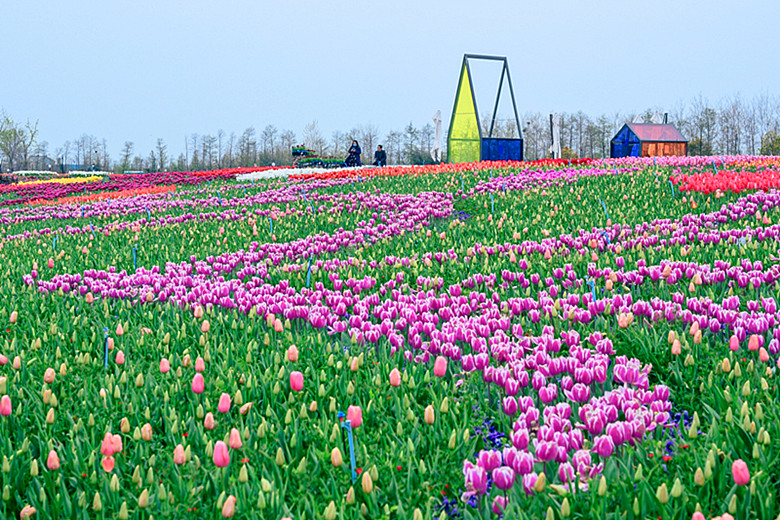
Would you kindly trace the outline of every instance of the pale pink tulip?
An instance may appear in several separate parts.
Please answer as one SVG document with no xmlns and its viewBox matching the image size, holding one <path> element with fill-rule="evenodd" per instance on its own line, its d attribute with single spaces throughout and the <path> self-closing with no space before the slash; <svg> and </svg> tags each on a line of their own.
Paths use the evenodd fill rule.
<svg viewBox="0 0 780 520">
<path fill-rule="evenodd" d="M 202 324 L 201 325 L 201 332 L 204 333 L 208 333 L 210 329 L 210 325 L 208 320 L 204 320 Z"/>
<path fill-rule="evenodd" d="M 199 356 L 196 360 L 195 365 L 195 370 L 198 372 L 204 372 L 205 370 L 205 362 L 203 358 Z"/>
<path fill-rule="evenodd" d="M 292 390 L 297 392 L 303 390 L 303 374 L 298 371 L 292 371 L 290 374 L 290 385 Z"/>
<path fill-rule="evenodd" d="M 213 430 L 215 426 L 215 420 L 213 414 L 210 412 L 208 412 L 205 417 L 204 420 L 204 428 L 208 430 Z"/>
<path fill-rule="evenodd" d="M 230 448 L 235 450 L 240 449 L 243 445 L 240 433 L 236 428 L 232 428 L 230 433 L 229 440 L 228 444 Z"/>
<path fill-rule="evenodd" d="M 115 460 L 113 456 L 107 456 L 102 459 L 101 463 L 103 470 L 107 473 L 112 472 L 115 466 Z"/>
<path fill-rule="evenodd" d="M 288 361 L 293 362 L 297 362 L 299 357 L 299 352 L 296 346 L 295 345 L 291 345 L 287 350 L 287 355 Z"/>
<path fill-rule="evenodd" d="M 389 379 L 391 386 L 396 387 L 400 386 L 402 380 L 400 372 L 398 369 L 399 368 L 395 368 L 390 372 Z"/>
<path fill-rule="evenodd" d="M 186 461 L 186 457 L 184 447 L 179 443 L 174 450 L 173 456 L 173 460 L 175 464 L 179 465 L 183 465 Z"/>
<path fill-rule="evenodd" d="M 230 462 L 230 457 L 227 445 L 222 441 L 217 441 L 214 447 L 213 456 L 213 460 L 216 466 L 221 467 L 226 467 Z"/>
<path fill-rule="evenodd" d="M 55 373 L 54 369 L 50 367 L 46 369 L 44 376 L 44 382 L 48 384 L 52 384 L 54 381 L 55 377 Z"/>
<path fill-rule="evenodd" d="M 236 503 L 236 497 L 230 494 L 226 499 L 223 505 L 221 514 L 225 518 L 231 518 L 234 516 Z"/>
<path fill-rule="evenodd" d="M 231 404 L 231 399 L 230 395 L 226 393 L 222 393 L 219 400 L 218 407 L 218 411 L 221 413 L 226 413 L 230 410 Z"/>
<path fill-rule="evenodd" d="M 48 455 L 46 463 L 47 468 L 51 471 L 54 471 L 60 468 L 60 460 L 58 455 L 56 451 L 51 450 Z"/>
<path fill-rule="evenodd" d="M 123 444 L 122 437 L 118 434 L 114 434 L 111 438 L 111 444 L 112 450 L 114 454 L 123 452 Z"/>
<path fill-rule="evenodd" d="M 447 366 L 447 358 L 443 356 L 438 356 L 435 361 L 434 368 L 434 375 L 437 377 L 442 377 L 446 374 Z"/>
<path fill-rule="evenodd" d="M 196 373 L 193 378 L 192 382 L 191 387 L 193 393 L 200 394 L 204 392 L 205 384 L 203 376 L 201 373 Z"/>
<path fill-rule="evenodd" d="M 117 365 L 123 365 L 125 362 L 125 356 L 123 352 L 124 351 L 119 350 L 116 354 L 115 361 Z"/>
<path fill-rule="evenodd" d="M 15 309 L 14 311 L 12 311 L 10 315 L 9 320 L 11 324 L 15 324 L 17 321 L 18 317 L 18 313 Z"/>
<path fill-rule="evenodd" d="M 170 363 L 166 358 L 162 358 L 160 362 L 160 372 L 164 374 L 170 371 Z"/>
<path fill-rule="evenodd" d="M 101 454 L 107 457 L 112 456 L 115 452 L 113 448 L 114 447 L 112 434 L 109 432 L 105 432 L 103 440 L 101 444 Z"/>
<path fill-rule="evenodd" d="M 362 422 L 362 408 L 359 406 L 349 406 L 347 412 L 347 420 L 349 420 L 352 428 L 357 428 L 361 426 Z"/>
</svg>

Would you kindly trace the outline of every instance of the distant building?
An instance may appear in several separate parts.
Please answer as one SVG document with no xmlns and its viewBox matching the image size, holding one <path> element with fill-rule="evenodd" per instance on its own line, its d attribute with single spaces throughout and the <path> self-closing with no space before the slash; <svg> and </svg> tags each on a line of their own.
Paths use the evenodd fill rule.
<svg viewBox="0 0 780 520">
<path fill-rule="evenodd" d="M 611 141 L 610 154 L 611 158 L 628 157 L 681 156 L 687 156 L 687 150 L 688 142 L 683 136 L 672 124 L 654 124 L 628 123 L 622 127 Z"/>
</svg>

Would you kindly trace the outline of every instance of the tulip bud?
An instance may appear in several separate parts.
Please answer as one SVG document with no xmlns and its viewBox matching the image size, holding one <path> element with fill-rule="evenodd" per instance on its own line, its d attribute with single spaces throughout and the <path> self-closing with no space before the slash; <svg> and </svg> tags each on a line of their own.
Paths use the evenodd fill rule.
<svg viewBox="0 0 780 520">
<path fill-rule="evenodd" d="M 546 484 L 546 475 L 542 471 L 539 475 L 534 486 L 534 492 L 540 493 L 545 490 Z M 605 490 L 606 488 L 606 482 L 604 482 Z"/>
<path fill-rule="evenodd" d="M 350 487 L 347 493 L 346 498 L 346 502 L 349 506 L 355 503 L 355 495 L 354 488 Z"/>
<path fill-rule="evenodd" d="M 229 495 L 223 504 L 221 513 L 224 518 L 232 518 L 235 513 L 236 500 L 237 500 L 235 496 Z"/>
<path fill-rule="evenodd" d="M 431 425 L 434 423 L 435 419 L 435 414 L 434 409 L 432 405 L 428 405 L 425 410 L 424 416 L 424 420 L 426 424 Z"/>
<path fill-rule="evenodd" d="M 139 496 L 138 501 L 138 506 L 143 509 L 147 507 L 149 502 L 148 490 L 144 489 Z"/>
<path fill-rule="evenodd" d="M 338 447 L 336 447 L 332 450 L 331 455 L 331 461 L 334 467 L 339 467 L 342 465 L 343 461 L 342 455 Z"/>
<path fill-rule="evenodd" d="M 279 466 L 283 466 L 285 463 L 285 458 L 284 453 L 281 447 L 280 446 L 277 450 L 275 459 L 275 463 Z"/>
<path fill-rule="evenodd" d="M 369 472 L 363 472 L 361 482 L 361 486 L 364 493 L 368 494 L 372 493 L 373 489 L 373 481 Z"/>
<path fill-rule="evenodd" d="M 656 495 L 657 498 L 661 504 L 666 504 L 669 500 L 669 496 L 667 487 L 665 483 L 663 483 L 657 488 Z"/>
<path fill-rule="evenodd" d="M 703 486 L 705 483 L 705 479 L 704 474 L 701 468 L 702 467 L 698 467 L 695 473 L 694 478 L 695 483 L 699 486 Z"/>
<path fill-rule="evenodd" d="M 600 479 L 598 487 L 597 492 L 599 496 L 603 496 L 606 494 L 607 488 L 607 483 L 606 478 L 602 475 Z M 541 474 L 544 475 L 544 473 Z"/>
</svg>

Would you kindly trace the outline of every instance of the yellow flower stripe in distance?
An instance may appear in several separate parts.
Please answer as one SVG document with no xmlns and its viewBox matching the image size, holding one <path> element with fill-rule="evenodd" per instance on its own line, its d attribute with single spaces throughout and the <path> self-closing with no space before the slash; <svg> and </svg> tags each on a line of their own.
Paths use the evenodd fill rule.
<svg viewBox="0 0 780 520">
<path fill-rule="evenodd" d="M 54 184 L 63 184 L 80 183 L 93 182 L 103 179 L 99 176 L 90 176 L 88 177 L 76 177 L 56 178 L 40 180 L 20 182 L 14 185 L 17 186 L 26 186 L 51 183 Z"/>
</svg>

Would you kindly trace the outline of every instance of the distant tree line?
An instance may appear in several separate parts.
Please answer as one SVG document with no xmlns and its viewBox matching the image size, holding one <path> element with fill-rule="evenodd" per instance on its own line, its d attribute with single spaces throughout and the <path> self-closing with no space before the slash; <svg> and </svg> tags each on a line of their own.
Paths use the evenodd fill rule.
<svg viewBox="0 0 780 520">
<path fill-rule="evenodd" d="M 161 137 L 147 154 L 137 151 L 132 141 L 124 142 L 120 157 L 110 157 L 105 139 L 85 134 L 50 151 L 47 141 L 39 141 L 37 122 L 18 123 L 0 109 L 0 168 L 2 172 L 29 169 L 58 171 L 63 164 L 84 169 L 123 171 L 188 171 L 244 166 L 284 165 L 292 163 L 291 146 L 302 143 L 324 157 L 344 157 L 353 138 L 358 140 L 363 150 L 363 163 L 371 163 L 376 145 L 382 144 L 388 155 L 388 164 L 423 164 L 432 162 L 431 152 L 434 147 L 434 129 L 430 122 L 418 128 L 411 122 L 403 128 L 382 134 L 375 124 L 360 125 L 345 131 L 336 130 L 327 138 L 315 120 L 305 126 L 299 139 L 293 131 L 268 124 L 259 133 L 251 126 L 238 135 L 220 130 L 211 134 L 191 134 L 183 137 L 184 152 L 174 157 L 168 150 L 168 145 Z M 763 94 L 747 100 L 738 95 L 713 103 L 700 96 L 669 111 L 654 107 L 642 113 L 617 113 L 592 117 L 580 111 L 576 113 L 560 113 L 560 134 L 564 157 L 608 157 L 612 138 L 622 125 L 637 119 L 649 122 L 655 113 L 668 113 L 669 119 L 689 141 L 689 155 L 706 155 L 719 154 L 780 155 L 780 97 Z M 550 139 L 549 113 L 529 112 L 522 115 L 521 123 L 527 161 L 549 157 Z M 497 121 L 492 135 L 499 137 L 517 137 L 518 131 L 515 121 Z M 480 122 L 486 136 L 491 122 L 487 118 Z M 446 157 L 446 126 L 442 136 L 443 157 Z"/>
</svg>

